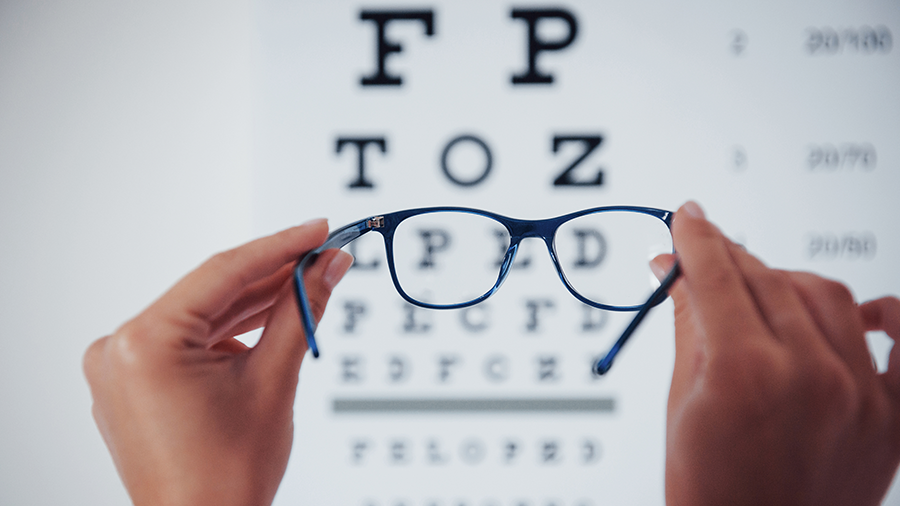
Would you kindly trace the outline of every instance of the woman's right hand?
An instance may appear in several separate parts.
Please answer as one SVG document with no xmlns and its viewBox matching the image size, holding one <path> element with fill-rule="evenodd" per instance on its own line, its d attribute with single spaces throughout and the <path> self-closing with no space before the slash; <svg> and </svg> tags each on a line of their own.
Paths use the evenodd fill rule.
<svg viewBox="0 0 900 506">
<path fill-rule="evenodd" d="M 673 224 L 673 236 L 683 274 L 670 293 L 675 303 L 676 357 L 667 414 L 666 493 L 667 505 L 879 505 L 900 463 L 900 347 L 894 346 L 886 373 L 876 373 L 865 339 L 866 330 L 884 330 L 894 340 L 900 339 L 900 300 L 891 296 L 858 306 L 846 286 L 812 274 L 771 269 L 723 235 L 692 202 L 679 209 Z M 675 260 L 669 255 L 653 260 L 656 272 L 665 273 Z"/>
</svg>

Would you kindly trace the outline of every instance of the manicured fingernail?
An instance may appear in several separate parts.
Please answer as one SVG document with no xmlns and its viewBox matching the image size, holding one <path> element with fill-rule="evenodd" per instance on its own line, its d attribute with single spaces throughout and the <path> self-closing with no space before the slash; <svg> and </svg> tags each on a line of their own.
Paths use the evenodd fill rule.
<svg viewBox="0 0 900 506">
<path fill-rule="evenodd" d="M 322 223 L 327 223 L 327 218 L 318 218 L 316 219 L 310 220 L 302 224 L 301 226 L 314 226 L 318 225 Z"/>
<path fill-rule="evenodd" d="M 705 215 L 702 209 L 696 202 L 692 201 L 688 201 L 681 207 L 690 217 L 701 219 L 705 219 Z"/>
<path fill-rule="evenodd" d="M 347 252 L 339 251 L 330 262 L 323 275 L 323 280 L 329 289 L 333 289 L 344 276 L 351 266 L 354 260 L 353 256 Z"/>
<path fill-rule="evenodd" d="M 651 260 L 649 265 L 650 265 L 651 270 L 658 280 L 661 281 L 667 276 L 667 271 L 660 265 L 654 260 Z"/>
</svg>

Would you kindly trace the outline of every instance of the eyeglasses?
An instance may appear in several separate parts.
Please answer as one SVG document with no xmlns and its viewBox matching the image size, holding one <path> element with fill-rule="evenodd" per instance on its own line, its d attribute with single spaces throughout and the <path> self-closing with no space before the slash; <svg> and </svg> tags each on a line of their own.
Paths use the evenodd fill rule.
<svg viewBox="0 0 900 506">
<path fill-rule="evenodd" d="M 457 207 L 436 207 L 405 210 L 364 219 L 335 230 L 322 245 L 300 259 L 294 271 L 295 289 L 306 339 L 314 357 L 320 356 L 315 335 L 315 322 L 303 280 L 304 272 L 324 250 L 344 246 L 374 230 L 382 235 L 391 278 L 399 295 L 411 304 L 430 309 L 452 309 L 469 307 L 485 300 L 498 290 L 511 271 L 523 238 L 543 239 L 561 281 L 573 296 L 588 306 L 611 311 L 638 311 L 627 328 L 605 356 L 594 364 L 594 373 L 600 375 L 609 370 L 616 355 L 649 311 L 666 299 L 668 290 L 680 272 L 677 264 L 659 285 L 647 264 L 657 254 L 673 252 L 670 228 L 673 215 L 670 211 L 644 207 L 614 206 L 587 209 L 544 220 L 519 220 L 480 210 Z"/>
</svg>

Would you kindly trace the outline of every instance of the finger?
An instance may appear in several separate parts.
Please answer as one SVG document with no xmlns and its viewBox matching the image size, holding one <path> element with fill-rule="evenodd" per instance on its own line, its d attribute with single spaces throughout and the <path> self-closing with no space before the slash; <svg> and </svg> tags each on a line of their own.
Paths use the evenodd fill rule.
<svg viewBox="0 0 900 506">
<path fill-rule="evenodd" d="M 881 330 L 888 334 L 893 340 L 900 340 L 900 300 L 896 297 L 885 297 L 867 302 L 859 306 L 860 311 L 866 331 Z"/>
<path fill-rule="evenodd" d="M 95 341 L 89 346 L 84 355 L 82 362 L 83 372 L 91 388 L 96 384 L 103 383 L 100 380 L 103 373 L 104 357 L 104 353 L 110 336 L 105 336 Z"/>
<path fill-rule="evenodd" d="M 741 273 L 761 316 L 774 337 L 781 342 L 801 346 L 806 349 L 817 348 L 821 351 L 825 349 L 821 340 L 821 333 L 808 312 L 807 307 L 788 274 L 784 271 L 769 268 L 739 245 L 730 242 L 729 250 L 734 261 Z"/>
<path fill-rule="evenodd" d="M 253 367 L 271 381 L 277 381 L 279 377 L 286 381 L 295 381 L 307 345 L 302 327 L 292 284 L 288 280 L 271 310 L 263 333 L 250 358 Z M 334 287 L 340 280 L 352 264 L 353 258 L 350 254 L 336 249 L 324 251 L 303 276 L 314 317 L 317 323 L 324 311 L 329 297 Z"/>
<path fill-rule="evenodd" d="M 274 303 L 282 287 L 291 276 L 293 271 L 293 264 L 286 264 L 275 273 L 247 287 L 233 303 L 221 314 L 217 315 L 212 323 L 208 343 L 212 345 L 221 340 L 262 326 L 266 318 L 265 313 Z M 252 317 L 258 326 L 248 328 L 246 323 Z"/>
<path fill-rule="evenodd" d="M 212 350 L 228 353 L 237 354 L 248 351 L 250 348 L 243 343 L 234 338 L 230 338 L 217 342 L 212 348 Z"/>
<path fill-rule="evenodd" d="M 237 248 L 215 255 L 180 281 L 154 305 L 154 309 L 159 310 L 168 315 L 197 317 L 204 323 L 208 324 L 234 301 L 247 286 L 276 272 L 286 264 L 294 262 L 299 256 L 323 243 L 328 233 L 326 220 L 316 220 L 258 239 Z"/>
<path fill-rule="evenodd" d="M 675 254 L 660 254 L 651 260 L 650 265 L 651 270 L 656 278 L 661 282 L 662 282 L 671 270 L 673 268 L 676 258 Z"/>
<path fill-rule="evenodd" d="M 865 303 L 860 306 L 860 312 L 866 329 L 871 331 L 878 330 L 884 331 L 890 338 L 894 340 L 894 344 L 890 352 L 888 370 L 881 375 L 890 389 L 900 396 L 900 347 L 898 343 L 900 339 L 900 301 L 895 297 L 885 297 Z"/>
<path fill-rule="evenodd" d="M 730 346 L 759 335 L 768 333 L 741 274 L 730 254 L 727 240 L 716 227 L 706 220 L 698 205 L 689 201 L 676 214 L 673 225 L 673 237 L 683 273 L 680 283 L 685 291 L 686 298 L 685 303 L 690 305 L 692 317 L 702 329 L 710 351 L 715 351 L 725 345 Z"/>
<path fill-rule="evenodd" d="M 221 329 L 218 333 L 219 337 L 214 346 L 219 342 L 264 327 L 269 318 L 272 307 L 276 301 L 273 299 L 272 304 L 257 313 L 253 314 L 242 320 L 234 322 L 232 327 L 225 329 Z"/>
<path fill-rule="evenodd" d="M 285 283 L 292 278 L 294 265 L 288 265 L 287 274 L 288 279 L 283 280 L 280 286 L 274 287 L 271 293 L 257 301 L 253 301 L 250 295 L 234 303 L 232 307 L 236 306 L 242 301 L 252 306 L 255 312 L 243 306 L 243 310 L 234 310 L 239 314 L 223 322 L 221 326 L 216 325 L 210 340 L 214 347 L 218 341 L 224 340 L 264 327 L 270 316 L 271 310 L 280 295 Z"/>
<path fill-rule="evenodd" d="M 260 282 L 232 305 L 232 309 L 220 319 L 224 319 L 221 326 L 217 325 L 211 340 L 213 349 L 218 349 L 220 341 L 224 342 L 233 341 L 232 337 L 263 327 L 269 319 L 274 304 L 285 284 L 292 276 L 294 265 L 287 265 L 285 269 L 280 269 L 276 274 L 265 279 L 265 285 Z M 239 351 L 247 351 L 249 348 L 241 344 L 242 348 L 227 347 Z M 323 262 L 337 251 L 323 255 Z M 269 286 L 275 283 L 281 278 L 280 286 Z M 322 314 L 323 308 L 318 314 Z"/>
<path fill-rule="evenodd" d="M 668 275 L 674 267 L 676 259 L 675 254 L 661 254 L 652 259 L 650 263 L 651 270 L 656 278 L 662 282 Z M 668 294 L 674 301 L 676 317 L 681 316 L 683 317 L 684 309 L 689 308 L 687 301 L 687 293 L 680 286 L 680 278 L 669 290 Z M 693 332 L 689 333 L 683 331 L 680 336 L 676 334 L 676 368 L 679 363 L 678 357 L 681 355 L 683 350 L 696 348 L 698 334 Z"/>
<path fill-rule="evenodd" d="M 825 337 L 832 350 L 858 376 L 862 374 L 870 376 L 874 374 L 871 358 L 865 338 L 863 319 L 851 293 L 843 284 L 806 272 L 790 272 L 789 278 L 795 287 L 817 328 L 817 332 Z"/>
<path fill-rule="evenodd" d="M 688 302 L 688 295 L 679 279 L 674 284 L 669 290 L 669 295 L 674 302 L 675 333 L 675 358 L 668 404 L 670 412 L 677 407 L 682 405 L 682 399 L 694 389 L 695 381 L 700 377 L 703 368 L 704 356 L 701 334 L 698 330 L 691 311 L 691 306 Z M 665 279 L 675 264 L 676 256 L 672 254 L 662 254 L 654 258 L 650 263 L 651 269 L 656 277 L 661 281 Z"/>
</svg>

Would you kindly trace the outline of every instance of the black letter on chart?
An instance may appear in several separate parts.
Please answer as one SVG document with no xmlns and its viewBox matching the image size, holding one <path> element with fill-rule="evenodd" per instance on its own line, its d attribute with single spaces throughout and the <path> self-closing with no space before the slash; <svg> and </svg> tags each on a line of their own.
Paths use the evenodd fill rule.
<svg viewBox="0 0 900 506">
<path fill-rule="evenodd" d="M 417 266 L 421 269 L 431 269 L 435 268 L 435 263 L 434 254 L 448 248 L 451 240 L 449 235 L 446 231 L 439 229 L 420 229 L 418 232 L 423 242 L 424 250 L 422 259 Z"/>
<path fill-rule="evenodd" d="M 516 459 L 517 455 L 518 455 L 519 445 L 516 441 L 511 440 L 507 440 L 504 444 L 504 456 L 505 454 L 504 462 L 509 463 Z"/>
<path fill-rule="evenodd" d="M 560 461 L 559 442 L 554 440 L 547 440 L 542 443 L 541 460 L 542 463 L 554 463 Z"/>
<path fill-rule="evenodd" d="M 451 368 L 457 365 L 459 360 L 457 357 L 449 355 L 441 355 L 438 360 L 439 366 L 439 372 L 438 376 L 439 382 L 444 383 L 448 382 L 450 380 L 451 372 Z"/>
<path fill-rule="evenodd" d="M 525 302 L 528 315 L 528 320 L 526 324 L 526 331 L 531 333 L 539 331 L 540 326 L 540 318 L 539 314 L 542 309 L 552 309 L 554 305 L 553 301 L 546 299 L 530 299 Z"/>
<path fill-rule="evenodd" d="M 473 306 L 460 310 L 459 314 L 461 323 L 463 328 L 471 333 L 475 333 L 483 331 L 489 326 L 489 319 L 488 304 L 480 304 L 482 305 Z M 478 313 L 481 315 L 479 316 L 472 318 L 472 313 Z"/>
<path fill-rule="evenodd" d="M 356 146 L 358 151 L 358 176 L 356 180 L 348 185 L 349 188 L 374 188 L 373 184 L 365 178 L 365 172 L 364 153 L 366 145 L 370 144 L 374 144 L 378 146 L 383 154 L 386 152 L 386 141 L 384 137 L 376 138 L 342 138 L 337 138 L 336 147 L 336 153 L 340 153 L 346 144 L 351 144 Z"/>
<path fill-rule="evenodd" d="M 537 361 L 538 365 L 537 377 L 540 382 L 552 382 L 560 378 L 557 372 L 558 362 L 556 356 L 540 356 Z"/>
<path fill-rule="evenodd" d="M 387 40 L 385 36 L 386 27 L 389 22 L 397 20 L 406 20 L 421 21 L 425 26 L 425 34 L 431 37 L 434 33 L 434 10 L 386 10 L 382 11 L 368 10 L 361 10 L 360 19 L 364 21 L 373 21 L 377 28 L 377 71 L 373 75 L 361 78 L 361 85 L 366 86 L 376 86 L 380 85 L 397 86 L 402 85 L 402 77 L 395 75 L 388 75 L 385 68 L 386 57 L 392 53 L 401 53 L 402 47 L 398 44 Z"/>
<path fill-rule="evenodd" d="M 602 136 L 597 135 L 593 136 L 554 136 L 553 141 L 553 153 L 558 152 L 560 145 L 567 142 L 581 142 L 584 146 L 584 152 L 570 164 L 564 170 L 554 181 L 554 186 L 598 186 L 603 184 L 603 170 L 598 170 L 596 177 L 592 180 L 575 181 L 572 176 L 572 171 L 584 161 L 602 142 Z"/>
<path fill-rule="evenodd" d="M 431 313 L 419 307 L 413 305 L 409 303 L 405 303 L 403 306 L 406 314 L 403 326 L 404 333 L 421 334 L 427 333 L 431 330 L 430 315 Z M 422 315 L 420 319 L 417 315 Z"/>
<path fill-rule="evenodd" d="M 343 383 L 359 383 L 362 379 L 362 362 L 362 358 L 355 356 L 344 356 L 341 361 L 342 369 L 341 377 Z"/>
<path fill-rule="evenodd" d="M 438 440 L 433 439 L 428 442 L 428 459 L 429 463 L 434 464 L 443 464 L 447 462 L 448 458 L 445 453 L 441 450 L 441 446 Z"/>
<path fill-rule="evenodd" d="M 407 463 L 408 459 L 407 442 L 400 440 L 396 440 L 390 443 L 390 462 L 393 464 L 402 464 Z"/>
<path fill-rule="evenodd" d="M 607 321 L 608 317 L 607 312 L 584 304 L 582 307 L 583 309 L 583 317 L 581 327 L 582 332 L 594 332 L 603 329 Z"/>
<path fill-rule="evenodd" d="M 347 333 L 355 333 L 359 321 L 366 313 L 367 307 L 365 302 L 357 300 L 348 300 L 344 302 L 345 316 L 343 330 Z"/>
<path fill-rule="evenodd" d="M 369 261 L 362 260 L 362 255 L 358 250 L 359 241 L 352 241 L 347 246 L 347 251 L 353 256 L 354 260 L 351 269 L 362 270 L 374 270 L 379 268 L 380 262 L 378 257 L 374 257 Z"/>
<path fill-rule="evenodd" d="M 390 358 L 388 365 L 389 378 L 392 383 L 398 383 L 404 381 L 408 375 L 407 368 L 407 361 L 403 358 L 395 355 Z"/>
<path fill-rule="evenodd" d="M 578 242 L 578 257 L 574 264 L 574 268 L 592 268 L 597 266 L 604 260 L 607 249 L 606 241 L 602 233 L 595 229 L 587 228 L 579 228 L 573 230 Z M 595 243 L 589 248 L 588 241 Z M 587 255 L 590 249 L 591 255 Z"/>
<path fill-rule="evenodd" d="M 528 26 L 528 69 L 525 73 L 512 76 L 513 85 L 524 84 L 549 84 L 553 82 L 553 75 L 542 73 L 537 69 L 536 64 L 538 53 L 542 51 L 557 51 L 565 48 L 573 42 L 577 33 L 577 23 L 575 17 L 568 11 L 560 9 L 512 9 L 511 18 L 525 20 Z M 543 19 L 560 19 L 568 25 L 568 34 L 564 39 L 549 41 L 539 39 L 537 33 L 537 23 Z"/>
<path fill-rule="evenodd" d="M 599 443 L 597 443 L 591 440 L 585 439 L 582 444 L 582 461 L 585 465 L 596 461 L 600 456 L 601 451 Z"/>
<path fill-rule="evenodd" d="M 482 182 L 489 174 L 492 168 L 492 155 L 490 150 L 486 143 L 478 137 L 473 135 L 462 135 L 455 138 L 448 143 L 444 149 L 441 156 L 441 166 L 444 173 L 452 182 L 460 186 L 474 186 Z M 485 164 L 480 175 L 468 180 L 462 180 L 452 174 L 448 162 L 448 157 L 452 148 L 462 142 L 467 142 L 472 143 L 479 147 L 484 153 Z"/>
<path fill-rule="evenodd" d="M 487 378 L 491 381 L 497 383 L 505 381 L 508 377 L 509 371 L 508 359 L 504 356 L 500 355 L 495 355 L 486 359 L 484 366 L 484 372 Z"/>
<path fill-rule="evenodd" d="M 356 440 L 352 442 L 352 460 L 354 464 L 360 464 L 362 463 L 369 448 L 369 443 L 364 440 Z"/>
</svg>

